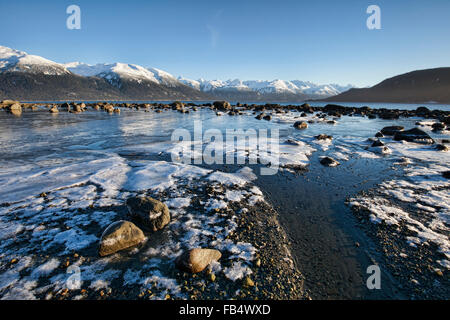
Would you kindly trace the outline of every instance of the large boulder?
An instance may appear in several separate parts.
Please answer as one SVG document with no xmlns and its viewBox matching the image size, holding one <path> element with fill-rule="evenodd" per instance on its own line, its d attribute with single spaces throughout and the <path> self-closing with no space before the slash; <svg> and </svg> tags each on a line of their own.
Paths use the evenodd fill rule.
<svg viewBox="0 0 450 320">
<path fill-rule="evenodd" d="M 218 261 L 221 257 L 220 251 L 213 249 L 194 248 L 196 249 L 189 250 L 182 253 L 176 260 L 176 266 L 180 269 L 188 272 L 197 273 L 203 271 L 210 263 L 214 261 Z"/>
<path fill-rule="evenodd" d="M 99 256 L 106 256 L 114 253 L 118 251 L 132 247 L 137 245 L 145 241 L 145 236 L 143 232 L 135 225 L 131 222 L 122 220 L 112 223 L 103 233 L 101 237 L 99 249 Z"/>
<path fill-rule="evenodd" d="M 156 231 L 161 229 L 170 222 L 170 213 L 167 205 L 157 200 L 150 197 L 133 197 L 128 199 L 126 203 L 130 214 L 133 218 L 140 222 L 143 226 L 153 231 Z"/>
<path fill-rule="evenodd" d="M 392 136 L 396 134 L 397 132 L 405 130 L 403 126 L 387 126 L 389 127 L 384 127 L 381 131 L 381 133 L 388 136 Z"/>
<path fill-rule="evenodd" d="M 418 128 L 414 128 L 406 131 L 400 131 L 394 134 L 394 140 L 399 141 L 404 141 L 417 143 L 422 144 L 434 144 L 434 140 L 425 132 Z"/>
</svg>

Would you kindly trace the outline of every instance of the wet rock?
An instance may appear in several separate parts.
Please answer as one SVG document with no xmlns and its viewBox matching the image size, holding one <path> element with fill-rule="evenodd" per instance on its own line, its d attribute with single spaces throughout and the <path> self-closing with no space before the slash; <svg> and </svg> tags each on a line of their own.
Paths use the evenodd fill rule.
<svg viewBox="0 0 450 320">
<path fill-rule="evenodd" d="M 217 109 L 222 111 L 226 111 L 230 109 L 231 109 L 231 104 L 229 102 L 225 101 L 215 101 L 213 104 L 213 106 Z"/>
<path fill-rule="evenodd" d="M 446 129 L 446 125 L 443 123 L 434 123 L 432 126 L 433 131 L 437 132 L 442 131 Z"/>
<path fill-rule="evenodd" d="M 127 221 L 118 221 L 111 224 L 103 233 L 101 237 L 99 249 L 99 256 L 106 256 L 112 254 L 121 250 L 129 248 L 139 244 L 145 241 L 145 236 L 143 232 L 135 225 L 131 222 Z"/>
<path fill-rule="evenodd" d="M 320 162 L 322 165 L 330 167 L 334 167 L 340 164 L 339 162 L 334 159 L 330 157 L 322 157 L 320 161 Z"/>
<path fill-rule="evenodd" d="M 447 179 L 450 179 L 450 171 L 446 171 L 442 173 L 442 176 Z"/>
<path fill-rule="evenodd" d="M 334 125 L 337 124 L 337 121 L 333 120 L 330 120 L 325 123 L 330 124 Z"/>
<path fill-rule="evenodd" d="M 369 151 L 379 154 L 384 155 L 391 154 L 392 152 L 392 150 L 386 146 L 382 145 L 384 146 L 374 146 L 369 148 Z"/>
<path fill-rule="evenodd" d="M 292 145 L 300 146 L 303 144 L 301 143 L 303 142 L 299 141 L 293 139 L 290 139 L 286 140 L 286 143 Z"/>
<path fill-rule="evenodd" d="M 255 118 L 255 119 L 259 120 L 263 119 L 264 115 L 265 114 L 262 113 L 258 114 Z"/>
<path fill-rule="evenodd" d="M 130 215 L 141 223 L 147 228 L 153 231 L 156 231 L 161 229 L 170 222 L 170 213 L 167 205 L 157 200 L 150 197 L 132 197 L 127 200 L 126 204 L 128 208 Z"/>
<path fill-rule="evenodd" d="M 404 141 L 417 143 L 422 144 L 434 144 L 434 140 L 425 132 L 418 128 L 414 128 L 406 131 L 400 131 L 394 134 L 394 140 L 399 141 Z"/>
<path fill-rule="evenodd" d="M 177 267 L 182 270 L 193 273 L 197 273 L 203 271 L 210 263 L 214 261 L 218 261 L 221 257 L 221 252 L 214 249 L 210 249 L 197 248 L 183 252 L 175 261 Z"/>
<path fill-rule="evenodd" d="M 378 140 L 377 140 L 373 142 L 371 146 L 372 147 L 380 147 L 385 145 L 382 141 Z"/>
<path fill-rule="evenodd" d="M 384 136 L 384 134 L 380 132 L 377 132 L 375 135 L 375 137 L 379 138 L 383 138 Z"/>
<path fill-rule="evenodd" d="M 82 111 L 82 109 L 80 105 L 75 104 L 73 107 L 73 112 L 76 113 L 81 113 Z"/>
<path fill-rule="evenodd" d="M 19 103 L 15 103 L 7 107 L 7 110 L 11 113 L 18 116 L 22 114 L 22 107 Z"/>
<path fill-rule="evenodd" d="M 405 130 L 403 126 L 387 126 L 389 127 L 384 127 L 381 131 L 381 133 L 388 136 L 392 136 L 396 134 L 397 132 Z"/>
<path fill-rule="evenodd" d="M 269 121 L 273 118 L 272 117 L 271 115 L 267 115 L 262 118 L 265 120 Z"/>
<path fill-rule="evenodd" d="M 121 113 L 119 112 L 121 112 L 119 108 L 114 108 L 113 111 L 114 113 L 119 114 Z"/>
<path fill-rule="evenodd" d="M 177 101 L 173 102 L 171 105 L 170 103 L 170 107 L 174 110 L 180 110 L 184 108 L 184 104 L 183 103 L 179 101 Z"/>
<path fill-rule="evenodd" d="M 324 134 L 321 134 L 314 137 L 318 140 L 332 140 L 333 138 L 332 136 Z"/>
<path fill-rule="evenodd" d="M 295 122 L 293 126 L 297 129 L 304 129 L 308 128 L 308 124 L 306 122 L 302 121 L 298 121 L 296 122 Z"/>
<path fill-rule="evenodd" d="M 59 113 L 59 111 L 56 105 L 53 106 L 53 107 L 49 109 L 49 112 L 52 113 Z"/>
<path fill-rule="evenodd" d="M 399 119 L 399 112 L 397 111 L 391 110 L 387 111 L 387 110 L 379 114 L 380 119 L 389 120 Z"/>
<path fill-rule="evenodd" d="M 448 151 L 448 147 L 442 144 L 437 144 L 435 147 L 437 151 L 441 151 L 446 152 Z"/>
<path fill-rule="evenodd" d="M 71 111 L 71 108 L 69 104 L 68 103 L 64 103 L 61 105 L 61 109 L 62 108 L 69 112 Z"/>
</svg>

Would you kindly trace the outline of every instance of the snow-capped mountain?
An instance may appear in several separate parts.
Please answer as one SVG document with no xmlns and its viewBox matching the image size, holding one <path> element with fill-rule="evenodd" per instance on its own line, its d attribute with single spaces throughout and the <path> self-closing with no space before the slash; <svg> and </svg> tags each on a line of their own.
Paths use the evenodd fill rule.
<svg viewBox="0 0 450 320">
<path fill-rule="evenodd" d="M 138 65 L 121 63 L 103 64 L 90 65 L 78 62 L 65 63 L 65 67 L 72 72 L 81 76 L 87 76 L 85 77 L 95 76 L 103 78 L 115 85 L 119 79 L 125 79 L 139 82 L 146 81 L 172 86 L 179 84 L 176 78 L 167 72 L 154 68 L 145 68 Z"/>
<path fill-rule="evenodd" d="M 300 102 L 312 98 L 325 98 L 339 94 L 353 86 L 340 86 L 335 84 L 319 85 L 306 81 L 292 80 L 294 81 L 278 80 L 269 81 L 261 80 L 251 80 L 245 81 L 238 79 L 224 81 L 220 80 L 193 80 L 180 77 L 176 78 L 172 75 L 159 69 L 124 63 L 103 63 L 91 65 L 80 62 L 74 62 L 62 64 L 40 57 L 6 47 L 0 45 L 0 77 L 7 78 L 2 84 L 5 88 L 0 88 L 0 94 L 9 98 L 16 96 L 38 99 L 42 97 L 52 100 L 53 95 L 59 94 L 58 98 L 61 99 L 66 96 L 75 97 L 89 96 L 91 98 L 107 96 L 116 99 L 140 100 L 145 99 L 160 99 L 203 100 L 224 99 L 232 101 Z M 36 89 L 32 95 L 30 87 Z"/>
<path fill-rule="evenodd" d="M 6 72 L 4 71 L 15 72 L 24 72 L 37 74 L 54 75 L 61 75 L 71 73 L 62 65 L 57 63 L 38 56 L 32 55 L 27 54 L 27 53 L 9 48 L 8 47 L 0 46 L 0 72 Z"/>
<path fill-rule="evenodd" d="M 308 81 L 292 80 L 293 81 L 279 80 L 268 81 L 260 80 L 252 80 L 244 81 L 237 79 L 224 81 L 220 80 L 203 80 L 205 79 L 193 80 L 180 77 L 177 79 L 183 83 L 194 88 L 202 91 L 211 93 L 218 92 L 228 92 L 233 91 L 242 93 L 247 92 L 253 92 L 264 95 L 265 94 L 279 94 L 302 95 L 314 95 L 326 97 L 339 94 L 353 87 L 352 85 L 342 86 L 334 84 L 319 85 Z"/>
<path fill-rule="evenodd" d="M 119 63 L 90 65 L 78 62 L 63 64 L 57 63 L 44 58 L 6 47 L 0 45 L 0 99 L 39 100 L 107 100 L 209 100 L 213 97 L 183 84 L 167 72 L 154 68 L 146 68 L 132 64 Z"/>
</svg>

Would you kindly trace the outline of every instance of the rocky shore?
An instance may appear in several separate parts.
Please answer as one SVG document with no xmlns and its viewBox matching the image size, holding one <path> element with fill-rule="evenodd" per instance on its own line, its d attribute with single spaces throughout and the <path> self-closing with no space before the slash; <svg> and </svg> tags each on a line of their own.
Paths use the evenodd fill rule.
<svg viewBox="0 0 450 320">
<path fill-rule="evenodd" d="M 3 298 L 78 299 L 309 299 L 308 293 L 303 289 L 304 277 L 291 254 L 291 244 L 279 222 L 279 213 L 266 201 L 261 191 L 253 185 L 251 168 L 239 166 L 229 173 L 191 166 L 183 166 L 163 161 L 128 159 L 115 150 L 103 159 L 93 159 L 55 170 L 70 178 L 67 183 L 18 200 L 0 201 L 0 226 L 3 242 L 0 246 L 0 293 Z M 14 116 L 45 110 L 51 118 L 66 113 L 80 116 L 87 111 L 104 112 L 116 118 L 131 112 L 177 113 L 188 114 L 207 108 L 213 117 L 246 115 L 262 125 L 270 122 L 287 124 L 295 132 L 308 132 L 316 123 L 331 128 L 340 122 L 341 116 L 394 121 L 402 118 L 421 117 L 413 129 L 398 125 L 389 125 L 374 132 L 374 136 L 363 142 L 361 153 L 368 157 L 385 157 L 399 154 L 399 149 L 409 145 L 418 146 L 439 155 L 447 154 L 449 140 L 432 138 L 427 132 L 447 132 L 450 124 L 450 112 L 419 107 L 415 110 L 375 109 L 366 106 L 358 108 L 333 105 L 314 107 L 307 104 L 282 106 L 277 104 L 254 105 L 240 104 L 232 105 L 224 100 L 204 104 L 176 102 L 170 103 L 81 103 L 67 102 L 55 104 L 25 103 L 7 100 L 0 102 L 0 108 Z M 417 197 L 412 197 L 409 189 L 399 190 L 399 194 L 409 195 L 408 206 L 418 202 L 424 211 L 432 214 L 419 223 L 426 225 L 422 231 L 415 221 L 405 219 L 411 227 L 398 232 L 404 222 L 399 217 L 394 227 L 376 206 L 382 204 L 391 210 L 384 200 L 390 200 L 387 187 L 373 190 L 371 195 L 359 195 L 349 201 L 363 228 L 369 224 L 367 233 L 380 241 L 393 274 L 401 278 L 408 292 L 416 291 L 415 282 L 427 283 L 427 287 L 411 298 L 449 297 L 446 292 L 445 239 L 449 235 L 445 226 L 437 231 L 428 223 L 447 208 L 431 199 L 427 203 L 418 201 L 420 195 L 445 198 L 441 194 L 448 190 L 448 170 L 444 170 L 448 163 L 442 163 L 430 173 L 441 183 L 415 190 Z M 280 167 L 294 174 L 306 169 L 305 160 L 312 149 L 306 142 L 325 152 L 318 161 L 327 171 L 346 162 L 351 152 L 342 144 L 325 153 L 336 140 L 328 131 L 302 139 L 289 138 L 281 144 L 285 158 L 295 153 L 297 162 L 284 164 Z M 407 157 L 398 159 L 398 165 L 426 171 L 429 167 Z M 421 246 L 418 254 L 410 252 L 408 241 L 418 246 L 424 243 L 425 236 L 418 240 L 413 236 L 420 232 L 431 234 L 426 245 Z M 66 287 L 74 268 L 81 271 L 82 282 L 70 289 Z M 92 166 L 93 171 L 82 178 L 70 180 L 83 170 Z M 430 260 L 429 274 L 424 278 L 422 259 Z M 53 177 L 50 169 L 33 176 Z M 375 204 L 369 199 L 381 194 L 384 198 Z M 402 258 L 416 255 L 402 266 Z M 436 281 L 440 281 L 439 289 L 434 288 Z M 384 221 L 373 226 L 373 221 Z"/>
<path fill-rule="evenodd" d="M 378 118 L 388 120 L 393 120 L 401 118 L 420 117 L 427 119 L 435 119 L 439 121 L 443 127 L 450 125 L 450 111 L 436 110 L 431 110 L 426 107 L 420 107 L 415 110 L 389 109 L 373 109 L 368 106 L 356 107 L 348 107 L 340 105 L 328 104 L 322 107 L 311 106 L 307 103 L 299 105 L 260 104 L 240 104 L 232 105 L 226 101 L 217 101 L 213 103 L 198 104 L 193 102 L 185 103 L 177 101 L 170 103 L 115 103 L 111 102 L 83 103 L 67 102 L 58 104 L 22 103 L 11 100 L 4 100 L 0 102 L 0 108 L 15 115 L 19 115 L 24 111 L 30 110 L 35 111 L 39 108 L 47 108 L 50 113 L 57 113 L 61 111 L 73 113 L 81 113 L 89 109 L 100 110 L 110 113 L 120 113 L 120 109 L 124 109 L 139 110 L 147 112 L 163 112 L 169 110 L 175 110 L 182 113 L 196 112 L 200 108 L 208 108 L 216 111 L 218 116 L 225 112 L 231 115 L 240 115 L 244 111 L 254 111 L 258 119 L 263 119 L 269 121 L 272 119 L 271 114 L 281 114 L 290 111 L 297 111 L 305 114 L 322 113 L 318 116 L 338 118 L 342 116 L 362 116 L 372 119 Z"/>
</svg>

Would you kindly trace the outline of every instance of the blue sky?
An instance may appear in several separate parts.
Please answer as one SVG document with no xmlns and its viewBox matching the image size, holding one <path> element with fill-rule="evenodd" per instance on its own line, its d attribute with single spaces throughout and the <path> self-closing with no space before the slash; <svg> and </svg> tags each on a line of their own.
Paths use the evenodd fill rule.
<svg viewBox="0 0 450 320">
<path fill-rule="evenodd" d="M 10 1 L 0 0 L 0 44 L 60 62 L 80 61 L 92 64 L 100 62 L 124 62 L 159 68 L 173 74 L 195 79 L 202 77 L 208 79 L 263 79 L 308 80 L 320 83 L 354 84 L 360 86 L 373 85 L 388 77 L 418 69 L 446 66 L 450 66 L 450 0 L 371 0 L 316 1 L 214 0 L 191 0 L 187 1 L 159 0 L 96 1 L 72 0 Z M 82 30 L 67 30 L 66 25 L 66 8 L 73 3 L 81 7 Z M 381 8 L 382 30 L 368 30 L 366 26 L 367 6 L 375 4 Z"/>
</svg>

